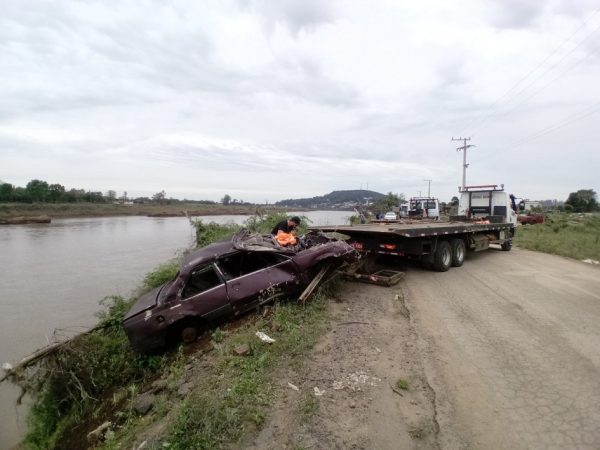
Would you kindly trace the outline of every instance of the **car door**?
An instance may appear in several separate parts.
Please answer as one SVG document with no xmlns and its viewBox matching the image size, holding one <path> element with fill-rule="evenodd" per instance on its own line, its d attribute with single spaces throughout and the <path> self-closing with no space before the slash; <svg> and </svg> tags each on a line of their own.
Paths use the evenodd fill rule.
<svg viewBox="0 0 600 450">
<path fill-rule="evenodd" d="M 212 263 L 202 265 L 197 267 L 192 270 L 179 294 L 180 300 L 171 309 L 182 308 L 178 311 L 174 312 L 181 317 L 186 316 L 198 316 L 208 319 L 212 319 L 228 313 L 232 310 L 228 298 L 226 284 Z"/>
<path fill-rule="evenodd" d="M 261 303 L 297 290 L 299 281 L 296 265 L 287 257 L 278 253 L 263 251 L 255 251 L 253 252 L 241 252 L 237 255 L 239 266 L 239 271 L 227 281 L 227 290 L 232 308 L 237 313 L 247 310 Z M 217 265 L 227 271 L 226 266 L 232 267 L 231 260 L 217 261 Z M 232 271 L 227 272 L 231 275 Z"/>
</svg>

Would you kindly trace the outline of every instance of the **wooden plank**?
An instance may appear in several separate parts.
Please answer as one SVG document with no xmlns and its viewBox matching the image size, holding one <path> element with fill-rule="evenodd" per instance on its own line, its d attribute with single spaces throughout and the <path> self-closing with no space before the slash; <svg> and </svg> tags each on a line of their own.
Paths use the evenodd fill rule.
<svg viewBox="0 0 600 450">
<path fill-rule="evenodd" d="M 304 303 L 309 297 L 320 283 L 325 275 L 329 270 L 332 264 L 328 264 L 322 268 L 320 272 L 315 276 L 311 282 L 307 287 L 302 293 L 297 301 Z"/>
</svg>

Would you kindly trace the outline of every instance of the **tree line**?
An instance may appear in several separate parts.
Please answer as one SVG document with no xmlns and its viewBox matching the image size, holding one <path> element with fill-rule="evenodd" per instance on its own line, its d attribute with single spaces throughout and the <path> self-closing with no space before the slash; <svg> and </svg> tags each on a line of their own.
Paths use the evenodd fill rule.
<svg viewBox="0 0 600 450">
<path fill-rule="evenodd" d="M 98 191 L 93 191 L 73 188 L 69 189 L 58 183 L 52 184 L 42 180 L 35 179 L 28 182 L 25 187 L 20 187 L 7 183 L 0 182 L 0 203 L 32 203 L 36 202 L 45 203 L 124 203 L 128 202 L 139 203 L 147 203 L 170 204 L 177 203 L 183 201 L 172 198 L 168 198 L 164 190 L 157 193 L 151 197 L 142 197 L 132 198 L 128 197 L 127 192 L 123 192 L 119 197 L 115 190 L 109 190 L 105 193 Z M 182 200 L 185 202 L 203 204 L 215 204 L 215 201 L 205 200 L 194 201 L 190 200 Z"/>
</svg>

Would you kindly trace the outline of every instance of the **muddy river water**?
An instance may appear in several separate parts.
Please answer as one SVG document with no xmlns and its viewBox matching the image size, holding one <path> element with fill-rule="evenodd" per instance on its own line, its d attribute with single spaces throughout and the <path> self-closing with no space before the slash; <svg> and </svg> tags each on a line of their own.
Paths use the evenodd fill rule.
<svg viewBox="0 0 600 450">
<path fill-rule="evenodd" d="M 95 323 L 94 315 L 99 309 L 99 301 L 109 295 L 129 295 L 141 282 L 146 273 L 177 255 L 194 243 L 194 233 L 187 218 L 113 217 L 93 218 L 55 219 L 50 225 L 17 225 L 0 227 L 0 362 L 14 362 L 50 341 L 55 333 L 60 336 L 71 335 L 88 328 Z M 0 450 L 14 446 L 26 430 L 26 406 L 16 407 L 14 403 L 18 395 L 17 389 L 3 382 L 0 389 Z M 300 213 L 306 216 L 316 225 L 344 224 L 351 213 L 344 211 L 315 211 Z M 247 216 L 205 216 L 202 221 L 243 223 Z"/>
</svg>

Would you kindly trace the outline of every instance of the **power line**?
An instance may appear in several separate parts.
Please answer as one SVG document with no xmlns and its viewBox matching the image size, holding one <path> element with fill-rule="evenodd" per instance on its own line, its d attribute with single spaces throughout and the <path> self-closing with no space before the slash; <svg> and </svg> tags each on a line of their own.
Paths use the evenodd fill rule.
<svg viewBox="0 0 600 450">
<path fill-rule="evenodd" d="M 519 147 L 528 142 L 532 141 L 557 130 L 583 119 L 600 111 L 600 101 L 596 101 L 592 106 L 585 109 L 565 118 L 558 122 L 548 127 L 542 129 L 513 141 L 495 148 L 496 152 L 500 152 L 504 149 L 510 148 L 514 149 Z M 485 160 L 497 154 L 497 153 L 491 153 L 486 156 L 488 157 L 477 158 L 477 161 Z"/>
<path fill-rule="evenodd" d="M 568 37 L 564 40 L 545 58 L 526 74 L 515 83 L 502 95 L 496 99 L 488 109 L 488 111 L 493 109 L 496 105 L 528 78 L 540 68 L 549 60 L 565 45 L 575 37 L 579 32 L 600 10 L 600 8 L 598 8 Z M 466 128 L 467 129 L 478 122 L 483 119 L 482 123 L 479 124 L 478 128 L 481 128 L 481 126 L 491 115 L 490 113 L 484 112 L 475 119 L 470 122 Z M 567 54 L 569 54 L 575 49 L 573 49 Z"/>
<path fill-rule="evenodd" d="M 536 132 L 505 145 L 505 147 L 510 147 L 514 148 L 522 145 L 527 142 L 531 141 L 564 127 L 587 117 L 600 111 L 600 101 L 595 103 L 593 107 L 579 112 L 551 126 Z"/>
<path fill-rule="evenodd" d="M 531 94 L 523 99 L 521 101 L 504 112 L 500 111 L 496 113 L 490 113 L 478 126 L 473 132 L 472 136 L 474 136 L 488 120 L 493 117 L 503 116 L 514 110 L 553 83 L 584 61 L 597 51 L 597 49 L 587 54 L 586 56 L 570 66 L 564 71 L 541 88 Z M 523 93 L 538 81 L 557 67 L 564 61 L 566 57 L 570 55 L 595 33 L 600 29 L 600 24 L 596 29 L 587 36 L 553 65 L 547 69 L 521 90 L 515 94 L 517 96 Z M 513 97 L 508 103 L 517 97 Z"/>
</svg>

